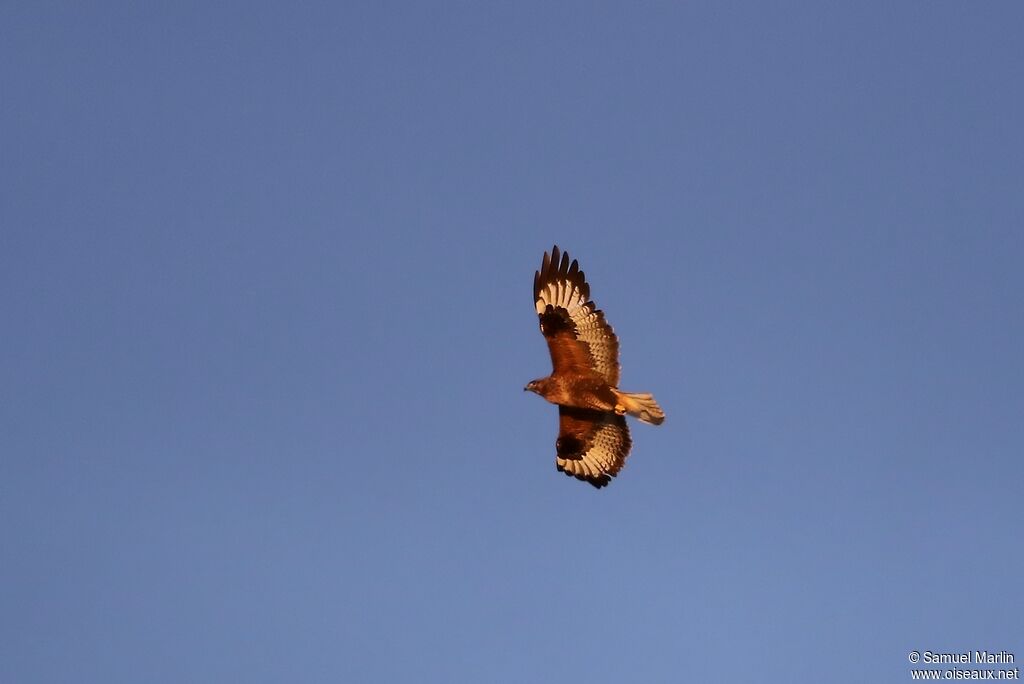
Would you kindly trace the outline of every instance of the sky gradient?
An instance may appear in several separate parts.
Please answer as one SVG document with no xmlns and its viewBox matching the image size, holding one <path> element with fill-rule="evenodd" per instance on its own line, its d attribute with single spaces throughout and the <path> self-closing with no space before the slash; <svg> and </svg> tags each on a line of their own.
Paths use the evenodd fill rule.
<svg viewBox="0 0 1024 684">
<path fill-rule="evenodd" d="M 876 682 L 909 680 L 908 651 L 1009 650 L 1024 661 L 1024 503 L 1024 60 L 1021 3 L 250 3 L 51 3 L 0 5 L 0 681 L 7 682 Z M 533 272 L 554 242 L 580 260 L 596 302 L 620 336 L 623 389 L 653 392 L 669 417 L 660 428 L 632 423 L 634 449 L 624 471 L 601 492 L 554 471 L 557 410 L 521 388 L 551 368 L 531 302 Z"/>
</svg>

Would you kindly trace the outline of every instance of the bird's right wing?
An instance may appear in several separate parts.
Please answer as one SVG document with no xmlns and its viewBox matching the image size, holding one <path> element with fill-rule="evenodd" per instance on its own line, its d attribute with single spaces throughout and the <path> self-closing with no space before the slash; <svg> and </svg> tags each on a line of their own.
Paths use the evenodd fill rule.
<svg viewBox="0 0 1024 684">
<path fill-rule="evenodd" d="M 559 406 L 559 434 L 556 444 L 556 466 L 558 470 L 599 488 L 607 485 L 623 466 L 631 448 L 631 437 L 624 417 L 611 413 Z"/>
</svg>

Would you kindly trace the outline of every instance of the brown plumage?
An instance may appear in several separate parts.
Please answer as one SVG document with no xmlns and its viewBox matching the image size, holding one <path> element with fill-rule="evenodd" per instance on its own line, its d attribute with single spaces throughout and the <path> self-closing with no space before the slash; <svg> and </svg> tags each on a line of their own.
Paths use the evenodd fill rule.
<svg viewBox="0 0 1024 684">
<path fill-rule="evenodd" d="M 619 392 L 618 339 L 602 313 L 590 299 L 590 289 L 577 263 L 555 246 L 550 254 L 544 253 L 541 269 L 534 274 L 534 298 L 541 329 L 549 348 L 553 369 L 548 377 L 530 382 L 525 389 L 535 392 L 550 402 L 559 405 L 559 435 L 556 441 L 556 466 L 558 470 L 600 488 L 608 484 L 623 466 L 631 448 L 631 440 L 624 416 L 628 414 L 650 424 L 661 425 L 665 416 L 652 395 Z"/>
</svg>

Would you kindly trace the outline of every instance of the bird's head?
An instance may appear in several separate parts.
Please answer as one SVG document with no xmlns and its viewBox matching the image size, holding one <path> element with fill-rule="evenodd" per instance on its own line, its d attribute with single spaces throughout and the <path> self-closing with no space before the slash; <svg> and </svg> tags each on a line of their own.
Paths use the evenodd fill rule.
<svg viewBox="0 0 1024 684">
<path fill-rule="evenodd" d="M 532 380 L 524 387 L 524 391 L 529 391 L 540 394 L 541 388 L 541 380 Z"/>
</svg>

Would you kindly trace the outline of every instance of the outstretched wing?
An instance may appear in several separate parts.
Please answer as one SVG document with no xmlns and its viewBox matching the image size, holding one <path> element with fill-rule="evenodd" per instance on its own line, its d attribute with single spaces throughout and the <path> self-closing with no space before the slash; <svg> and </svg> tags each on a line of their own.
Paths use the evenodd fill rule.
<svg viewBox="0 0 1024 684">
<path fill-rule="evenodd" d="M 584 372 L 597 371 L 610 386 L 617 387 L 619 381 L 618 340 L 603 314 L 589 298 L 590 293 L 584 272 L 580 270 L 577 262 L 554 246 L 551 254 L 545 253 L 540 271 L 535 272 L 534 296 L 541 329 L 547 341 L 555 374 L 567 371 Z"/>
<path fill-rule="evenodd" d="M 599 488 L 607 485 L 623 466 L 631 448 L 631 439 L 624 417 L 611 413 L 559 406 L 560 419 L 559 434 L 556 444 L 556 466 L 558 470 Z"/>
</svg>

